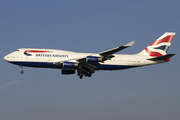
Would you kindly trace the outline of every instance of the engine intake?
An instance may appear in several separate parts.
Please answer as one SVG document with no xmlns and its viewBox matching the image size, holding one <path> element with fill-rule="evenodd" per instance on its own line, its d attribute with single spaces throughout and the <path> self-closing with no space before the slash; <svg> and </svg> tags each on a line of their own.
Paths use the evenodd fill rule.
<svg viewBox="0 0 180 120">
<path fill-rule="evenodd" d="M 92 56 L 87 56 L 86 58 L 86 62 L 91 63 L 98 62 L 102 62 L 102 57 Z"/>
</svg>

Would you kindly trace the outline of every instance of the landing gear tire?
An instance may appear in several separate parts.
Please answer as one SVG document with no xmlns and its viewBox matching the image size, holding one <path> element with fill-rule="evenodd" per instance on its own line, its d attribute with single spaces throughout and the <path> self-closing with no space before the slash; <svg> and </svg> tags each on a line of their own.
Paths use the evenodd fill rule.
<svg viewBox="0 0 180 120">
<path fill-rule="evenodd" d="M 87 75 L 89 77 L 93 76 L 92 75 L 92 72 L 88 72 Z"/>
<path fill-rule="evenodd" d="M 19 72 L 22 74 L 25 72 L 22 70 Z"/>
<path fill-rule="evenodd" d="M 91 77 L 92 75 L 92 73 L 90 73 L 89 72 L 88 77 Z"/>
<path fill-rule="evenodd" d="M 84 78 L 82 77 L 84 76 L 80 76 L 80 79 Z"/>
<path fill-rule="evenodd" d="M 84 73 L 85 72 L 78 70 L 78 74 L 76 75 L 78 75 L 80 79 L 82 79 L 84 75 Z"/>
<path fill-rule="evenodd" d="M 20 72 L 22 75 L 24 73 L 23 68 L 23 66 L 20 66 L 21 69 Z"/>
<path fill-rule="evenodd" d="M 85 77 L 89 76 L 87 75 L 89 74 L 85 73 Z"/>
</svg>

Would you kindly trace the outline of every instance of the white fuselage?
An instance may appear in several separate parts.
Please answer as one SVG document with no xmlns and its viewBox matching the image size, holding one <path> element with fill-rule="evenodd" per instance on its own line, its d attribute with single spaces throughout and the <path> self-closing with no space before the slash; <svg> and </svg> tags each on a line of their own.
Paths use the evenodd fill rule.
<svg viewBox="0 0 180 120">
<path fill-rule="evenodd" d="M 9 62 L 20 66 L 36 67 L 47 68 L 54 68 L 63 69 L 62 67 L 54 64 L 52 63 L 59 61 L 64 61 L 76 59 L 84 57 L 91 55 L 94 55 L 94 53 L 80 53 L 68 51 L 51 49 L 37 49 L 21 48 L 5 56 L 4 59 Z M 156 62 L 154 61 L 147 60 L 147 56 L 143 55 L 133 54 L 135 55 L 128 55 L 118 54 L 114 54 L 115 57 L 112 58 L 103 62 L 100 62 L 100 66 L 95 69 L 98 70 L 117 70 L 130 68 L 148 65 L 160 63 L 165 62 L 164 60 Z M 48 51 L 46 52 L 35 52 L 37 51 Z M 32 50 L 31 51 L 31 52 L 28 51 Z"/>
</svg>

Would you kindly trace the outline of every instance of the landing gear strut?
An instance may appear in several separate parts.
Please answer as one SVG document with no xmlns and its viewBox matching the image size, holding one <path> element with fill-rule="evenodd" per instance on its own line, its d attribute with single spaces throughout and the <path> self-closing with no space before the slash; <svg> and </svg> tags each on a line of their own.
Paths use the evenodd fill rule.
<svg viewBox="0 0 180 120">
<path fill-rule="evenodd" d="M 23 68 L 23 66 L 20 66 L 21 69 L 20 72 L 22 75 L 24 73 Z"/>
</svg>

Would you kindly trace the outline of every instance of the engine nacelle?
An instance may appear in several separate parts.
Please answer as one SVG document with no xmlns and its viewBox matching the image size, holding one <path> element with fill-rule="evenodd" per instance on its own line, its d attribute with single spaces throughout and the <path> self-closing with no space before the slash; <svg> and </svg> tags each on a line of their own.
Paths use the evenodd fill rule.
<svg viewBox="0 0 180 120">
<path fill-rule="evenodd" d="M 72 62 L 63 62 L 63 68 L 74 68 L 78 67 L 78 63 Z"/>
<path fill-rule="evenodd" d="M 65 75 L 74 74 L 75 74 L 75 70 L 61 70 L 61 74 Z"/>
<path fill-rule="evenodd" d="M 86 58 L 86 62 L 91 63 L 98 62 L 102 62 L 102 57 L 92 56 L 87 56 Z"/>
</svg>

